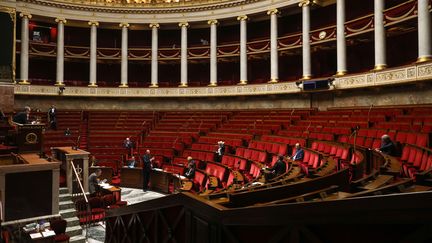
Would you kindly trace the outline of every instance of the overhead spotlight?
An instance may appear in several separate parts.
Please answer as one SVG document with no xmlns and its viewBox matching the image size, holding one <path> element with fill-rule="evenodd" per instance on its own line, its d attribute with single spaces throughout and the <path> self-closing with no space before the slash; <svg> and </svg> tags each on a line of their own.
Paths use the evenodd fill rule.
<svg viewBox="0 0 432 243">
<path fill-rule="evenodd" d="M 58 94 L 61 95 L 62 95 L 65 89 L 65 87 L 61 86 L 58 88 Z"/>
</svg>

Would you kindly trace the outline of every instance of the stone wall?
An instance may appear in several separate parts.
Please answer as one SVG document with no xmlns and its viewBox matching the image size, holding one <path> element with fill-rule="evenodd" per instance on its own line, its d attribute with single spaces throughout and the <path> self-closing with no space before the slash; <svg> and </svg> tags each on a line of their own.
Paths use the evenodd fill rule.
<svg viewBox="0 0 432 243">
<path fill-rule="evenodd" d="M 48 109 L 51 104 L 55 104 L 60 109 L 110 110 L 199 110 L 250 109 L 276 109 L 307 108 L 314 107 L 324 110 L 329 107 L 369 106 L 373 104 L 375 106 L 398 105 L 432 104 L 432 85 L 428 83 L 420 83 L 415 85 L 376 87 L 368 89 L 356 89 L 339 91 L 337 90 L 315 93 L 290 94 L 284 95 L 260 96 L 223 97 L 205 98 L 106 98 L 55 96 L 33 96 L 15 95 L 15 109 L 19 109 L 26 105 L 44 110 Z"/>
<path fill-rule="evenodd" d="M 0 110 L 2 110 L 4 112 L 9 112 L 13 111 L 14 107 L 14 88 L 13 84 L 0 84 Z"/>
</svg>

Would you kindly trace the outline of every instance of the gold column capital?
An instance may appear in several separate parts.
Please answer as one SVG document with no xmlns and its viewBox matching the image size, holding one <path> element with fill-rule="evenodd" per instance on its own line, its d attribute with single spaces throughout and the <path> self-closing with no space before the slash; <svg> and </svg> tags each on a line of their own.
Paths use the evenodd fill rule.
<svg viewBox="0 0 432 243">
<path fill-rule="evenodd" d="M 312 1 L 308 0 L 301 0 L 298 5 L 299 7 L 303 7 L 310 6 L 312 3 Z"/>
<path fill-rule="evenodd" d="M 208 23 L 210 25 L 218 25 L 219 24 L 218 20 L 214 19 L 212 20 L 208 20 L 207 24 Z"/>
<path fill-rule="evenodd" d="M 26 18 L 31 19 L 32 17 L 32 15 L 28 12 L 22 12 L 18 15 L 22 18 Z"/>
<path fill-rule="evenodd" d="M 238 21 L 249 20 L 249 19 L 247 15 L 241 15 L 243 16 L 238 16 L 237 19 Z"/>
<path fill-rule="evenodd" d="M 150 26 L 148 27 L 153 28 L 160 28 L 160 25 L 157 23 L 152 23 L 148 25 Z"/>
<path fill-rule="evenodd" d="M 181 22 L 177 25 L 180 27 L 189 27 L 189 23 L 187 22 Z"/>
<path fill-rule="evenodd" d="M 281 12 L 277 9 L 271 9 L 267 11 L 267 15 L 280 14 Z"/>
<path fill-rule="evenodd" d="M 99 22 L 97 21 L 89 21 L 88 24 L 89 26 L 93 26 L 93 25 L 97 27 L 99 26 Z"/>
<path fill-rule="evenodd" d="M 57 23 L 61 23 L 66 24 L 67 22 L 68 21 L 64 18 L 56 18 L 55 21 Z"/>
<path fill-rule="evenodd" d="M 130 26 L 130 24 L 128 23 L 121 23 L 120 22 L 119 27 L 123 27 L 122 28 L 124 27 L 129 28 Z"/>
</svg>

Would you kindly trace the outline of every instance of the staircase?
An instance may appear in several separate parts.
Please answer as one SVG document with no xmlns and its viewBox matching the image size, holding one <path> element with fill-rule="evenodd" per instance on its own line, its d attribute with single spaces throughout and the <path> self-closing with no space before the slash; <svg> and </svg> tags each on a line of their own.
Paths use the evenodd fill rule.
<svg viewBox="0 0 432 243">
<path fill-rule="evenodd" d="M 82 120 L 80 126 L 80 143 L 79 148 L 85 150 L 89 149 L 88 148 L 87 138 L 88 136 L 88 124 L 87 120 Z"/>
<path fill-rule="evenodd" d="M 68 190 L 69 189 L 61 186 L 59 193 L 59 206 L 60 214 L 67 222 L 66 234 L 70 235 L 70 241 L 68 242 L 75 243 L 84 243 L 86 242 L 82 227 L 80 225 L 79 220 L 76 216 L 76 212 L 74 203 L 71 199 L 71 195 Z"/>
</svg>

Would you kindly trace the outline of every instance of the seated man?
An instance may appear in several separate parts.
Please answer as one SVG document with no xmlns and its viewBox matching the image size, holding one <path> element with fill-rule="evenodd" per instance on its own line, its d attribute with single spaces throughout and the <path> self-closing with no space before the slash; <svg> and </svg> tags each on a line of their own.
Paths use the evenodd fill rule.
<svg viewBox="0 0 432 243">
<path fill-rule="evenodd" d="M 375 149 L 378 151 L 384 154 L 392 156 L 396 156 L 396 147 L 395 145 L 391 140 L 390 136 L 386 134 L 384 134 L 381 138 L 381 146 L 379 149 Z"/>
<path fill-rule="evenodd" d="M 266 181 L 267 181 L 280 175 L 281 175 L 286 172 L 286 164 L 283 159 L 284 159 L 283 155 L 278 155 L 278 159 L 274 165 L 273 167 L 266 169 L 267 171 L 267 173 L 265 173 L 265 177 Z"/>
<path fill-rule="evenodd" d="M 94 194 L 99 191 L 99 178 L 97 177 L 100 177 L 102 173 L 102 170 L 100 169 L 96 169 L 96 171 L 90 175 L 88 179 L 89 189 L 90 194 Z"/>
<path fill-rule="evenodd" d="M 132 156 L 127 162 L 127 166 L 130 168 L 134 168 L 136 164 L 136 161 L 134 156 Z"/>
<path fill-rule="evenodd" d="M 299 143 L 296 143 L 295 146 L 296 151 L 294 155 L 291 157 L 287 157 L 293 161 L 301 161 L 299 162 L 303 161 L 304 153 L 304 152 Z"/>
<path fill-rule="evenodd" d="M 21 124 L 26 124 L 30 123 L 29 121 L 29 117 L 31 109 L 30 107 L 26 106 L 22 112 L 18 112 L 13 118 L 13 122 Z"/>
<path fill-rule="evenodd" d="M 188 166 L 184 175 L 187 178 L 193 180 L 195 176 L 196 164 L 194 160 L 190 156 L 187 158 L 188 162 Z"/>
</svg>

